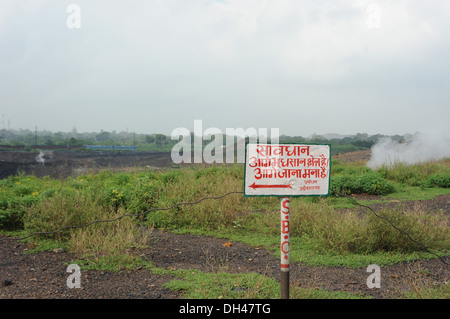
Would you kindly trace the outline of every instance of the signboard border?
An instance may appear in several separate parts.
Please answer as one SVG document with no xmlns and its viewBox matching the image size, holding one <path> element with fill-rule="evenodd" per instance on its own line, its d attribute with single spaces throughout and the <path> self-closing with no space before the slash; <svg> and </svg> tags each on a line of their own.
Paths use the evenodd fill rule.
<svg viewBox="0 0 450 319">
<path fill-rule="evenodd" d="M 247 162 L 247 144 L 259 144 L 261 143 L 250 142 L 246 142 L 245 145 L 244 171 L 243 187 L 243 191 L 244 197 L 326 197 L 330 196 L 331 171 L 331 145 L 326 143 L 291 143 L 287 142 L 279 143 L 262 143 L 260 144 L 275 145 L 304 145 L 308 146 L 315 145 L 329 146 L 329 164 L 328 185 L 327 194 L 310 194 L 300 195 L 302 194 L 294 195 L 273 195 L 275 194 L 267 195 L 248 195 L 245 190 L 246 190 L 245 185 L 246 178 Z"/>
</svg>

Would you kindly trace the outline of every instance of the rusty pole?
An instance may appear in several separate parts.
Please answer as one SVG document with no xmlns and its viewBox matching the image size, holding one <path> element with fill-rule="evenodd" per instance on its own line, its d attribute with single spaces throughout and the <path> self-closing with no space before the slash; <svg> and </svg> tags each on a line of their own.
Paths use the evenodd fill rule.
<svg viewBox="0 0 450 319">
<path fill-rule="evenodd" d="M 280 275 L 281 299 L 289 299 L 289 272 L 290 270 L 289 253 L 290 238 L 289 231 L 289 222 L 290 218 L 289 203 L 290 205 L 289 197 L 281 197 L 281 226 L 281 252 Z"/>
</svg>

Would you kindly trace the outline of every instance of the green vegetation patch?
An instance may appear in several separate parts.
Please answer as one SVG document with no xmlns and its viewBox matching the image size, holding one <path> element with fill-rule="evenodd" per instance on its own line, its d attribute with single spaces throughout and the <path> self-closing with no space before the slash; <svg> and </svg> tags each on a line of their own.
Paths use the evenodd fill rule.
<svg viewBox="0 0 450 319">
<path fill-rule="evenodd" d="M 280 299 L 280 288 L 279 283 L 273 278 L 255 273 L 232 274 L 224 272 L 210 273 L 206 273 L 195 270 L 172 270 L 156 269 L 152 271 L 156 274 L 173 275 L 179 277 L 165 284 L 166 288 L 182 293 L 183 298 L 192 299 Z M 290 290 L 290 298 L 295 299 L 349 299 L 360 298 L 363 296 L 342 292 L 331 292 L 316 288 L 306 289 L 298 287 L 292 287 Z"/>
<path fill-rule="evenodd" d="M 53 235 L 34 236 L 34 240 L 53 240 L 73 253 L 94 258 L 104 255 L 111 256 L 122 256 L 132 249 L 146 246 L 146 238 L 139 229 L 154 228 L 216 236 L 272 249 L 278 257 L 280 227 L 279 222 L 280 198 L 268 197 L 245 197 L 240 194 L 231 194 L 220 199 L 199 199 L 220 196 L 232 191 L 242 191 L 243 165 L 236 165 L 195 166 L 155 172 L 143 172 L 113 173 L 108 171 L 60 180 L 20 175 L 0 180 L 0 226 L 3 231 L 20 231 L 24 234 L 53 231 L 69 226 L 81 226 L 76 228 L 68 228 Z M 403 206 L 401 201 L 422 199 L 449 193 L 449 188 L 444 188 L 449 172 L 449 161 L 409 166 L 399 165 L 372 171 L 361 162 L 343 164 L 333 160 L 330 184 L 334 194 L 328 198 L 291 198 L 291 216 L 292 260 L 316 264 L 361 266 L 373 257 L 381 264 L 416 258 L 419 251 L 422 258 L 428 258 L 419 245 L 368 210 L 355 206 L 347 199 L 333 195 L 350 193 L 374 194 L 379 204 L 394 199 L 400 201 L 395 208 L 389 206 L 377 210 L 377 214 L 388 218 L 395 226 L 408 232 L 413 238 L 441 255 L 449 254 L 449 237 L 448 230 L 449 216 L 444 212 L 417 207 Z M 111 222 L 95 223 L 87 227 L 80 227 L 97 220 L 115 220 Z M 138 217 L 130 216 L 120 218 L 125 214 L 137 214 L 148 212 Z M 418 183 L 415 174 L 419 174 L 424 183 Z M 166 211 L 150 209 L 172 207 Z M 369 205 L 375 202 L 367 200 L 363 203 Z M 408 174 L 410 168 L 414 174 Z"/>
</svg>

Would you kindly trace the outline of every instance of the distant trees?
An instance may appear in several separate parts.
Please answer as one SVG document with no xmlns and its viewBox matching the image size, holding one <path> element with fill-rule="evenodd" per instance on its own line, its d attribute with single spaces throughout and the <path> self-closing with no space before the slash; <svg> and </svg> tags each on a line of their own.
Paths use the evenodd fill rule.
<svg viewBox="0 0 450 319">
<path fill-rule="evenodd" d="M 146 151 L 170 151 L 173 146 L 177 144 L 180 140 L 172 140 L 170 136 L 165 135 L 161 133 L 149 134 L 141 134 L 131 133 L 127 131 L 117 132 L 116 131 L 84 132 L 80 133 L 73 129 L 67 132 L 57 132 L 30 130 L 8 130 L 2 129 L 0 132 L 0 144 L 7 145 L 20 145 L 33 147 L 36 145 L 40 146 L 57 147 L 63 149 L 67 149 L 75 147 L 82 147 L 93 144 L 102 145 L 133 146 L 137 146 L 139 150 Z M 360 133 L 353 135 L 348 135 L 330 134 L 324 135 L 314 134 L 309 137 L 280 135 L 279 140 L 282 143 L 306 143 L 329 144 L 332 146 L 332 152 L 338 153 L 342 153 L 359 150 L 368 149 L 380 139 L 387 136 L 381 134 L 371 135 L 364 133 Z M 191 143 L 199 143 L 204 146 L 208 145 L 212 141 L 196 136 L 191 132 Z M 390 137 L 398 141 L 404 140 L 405 136 L 395 135 Z"/>
<path fill-rule="evenodd" d="M 153 135 L 146 135 L 144 141 L 148 144 L 154 144 L 158 146 L 159 147 L 164 147 L 166 143 L 169 139 L 166 135 L 160 134 L 157 134 Z"/>
<path fill-rule="evenodd" d="M 95 137 L 96 141 L 102 142 L 110 140 L 111 136 L 111 134 L 109 132 L 103 131 L 102 132 L 96 135 Z"/>
<path fill-rule="evenodd" d="M 68 144 L 71 146 L 83 146 L 88 143 L 85 142 L 87 141 L 82 140 L 72 137 L 68 140 Z"/>
<path fill-rule="evenodd" d="M 151 135 L 146 135 L 144 141 L 146 142 L 144 143 L 151 144 L 155 144 L 155 137 Z"/>
<path fill-rule="evenodd" d="M 359 140 L 349 143 L 351 144 L 359 147 L 366 148 L 371 148 L 375 143 L 374 141 L 366 140 Z"/>
<path fill-rule="evenodd" d="M 47 137 L 44 143 L 45 146 L 54 146 L 55 144 L 52 138 L 51 137 Z"/>
<path fill-rule="evenodd" d="M 160 134 L 156 134 L 155 137 L 155 141 L 156 145 L 160 147 L 164 147 L 165 144 L 167 140 L 168 139 L 166 135 Z"/>
</svg>

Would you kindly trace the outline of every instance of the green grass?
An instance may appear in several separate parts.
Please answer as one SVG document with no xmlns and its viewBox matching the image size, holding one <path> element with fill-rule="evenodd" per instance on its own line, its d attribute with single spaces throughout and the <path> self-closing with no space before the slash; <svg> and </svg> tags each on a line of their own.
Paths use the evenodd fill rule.
<svg viewBox="0 0 450 319">
<path fill-rule="evenodd" d="M 45 251 L 51 251 L 56 249 L 60 249 L 67 250 L 68 246 L 68 243 L 57 240 L 42 239 L 37 241 L 30 239 L 28 239 L 24 241 L 26 241 L 30 244 L 32 248 L 25 251 L 24 253 L 27 254 L 31 254 L 40 252 Z"/>
<path fill-rule="evenodd" d="M 403 291 L 401 297 L 398 298 L 400 299 L 449 299 L 450 293 L 450 287 L 448 284 L 438 285 L 437 287 L 430 284 L 427 285 L 417 286 L 413 290 L 409 291 Z"/>
<path fill-rule="evenodd" d="M 70 264 L 75 264 L 79 265 L 81 269 L 86 270 L 97 270 L 117 272 L 128 270 L 134 270 L 138 268 L 152 269 L 153 265 L 149 262 L 144 260 L 140 257 L 125 254 L 120 255 L 104 256 L 92 257 L 94 256 L 85 255 L 78 259 L 71 261 Z"/>
<path fill-rule="evenodd" d="M 395 182 L 412 186 L 431 187 L 435 187 L 450 188 L 450 159 L 446 159 L 438 162 L 430 162 L 412 165 L 407 165 L 403 163 L 397 163 L 392 166 L 384 166 L 377 170 L 378 173 L 387 179 Z"/>
<path fill-rule="evenodd" d="M 114 173 L 108 171 L 60 181 L 20 175 L 0 181 L 0 214 L 4 230 L 21 229 L 27 234 L 38 231 L 51 231 L 65 226 L 85 224 L 97 219 L 111 219 L 126 213 L 137 213 L 157 207 L 168 207 L 180 202 L 192 202 L 204 197 L 221 195 L 228 192 L 242 189 L 243 165 L 217 166 L 176 169 L 155 173 L 144 172 Z M 217 236 L 272 249 L 277 248 L 279 232 L 279 198 L 246 198 L 237 193 L 219 200 L 207 200 L 195 205 L 182 205 L 167 211 L 154 211 L 139 219 L 127 218 L 112 224 L 96 224 L 85 229 L 77 230 L 72 229 L 42 238 L 63 241 L 71 251 L 80 254 L 122 254 L 135 244 L 139 234 L 130 234 L 134 225 L 138 224 L 175 231 Z M 299 255 L 299 260 L 313 264 L 336 265 L 360 265 L 374 257 L 381 265 L 393 260 L 408 260 L 419 248 L 385 222 L 376 218 L 368 211 L 362 215 L 356 212 L 355 206 L 348 199 L 332 196 L 328 198 L 291 198 L 291 235 L 294 241 L 299 241 Z M 393 185 L 394 191 L 386 195 L 381 195 L 376 203 L 393 200 L 420 200 L 450 193 L 449 188 L 414 186 L 404 166 L 372 171 L 361 163 L 343 164 L 333 161 L 332 179 L 341 177 L 340 188 L 363 192 L 371 189 L 377 192 L 386 188 L 378 185 Z M 396 221 L 398 226 L 409 230 L 416 239 L 422 241 L 432 249 L 448 253 L 448 217 L 437 212 L 411 212 L 403 213 L 390 209 L 381 213 Z M 422 171 L 418 165 L 411 169 L 415 172 L 420 171 L 422 178 L 448 173 L 448 160 L 441 163 L 427 164 Z M 116 235 L 106 240 L 103 235 L 108 227 Z M 363 205 L 370 205 L 375 201 L 363 201 Z M 298 258 L 293 251 L 294 261 Z"/>
<path fill-rule="evenodd" d="M 182 293 L 183 298 L 192 299 L 280 299 L 280 289 L 279 284 L 275 279 L 255 273 L 232 274 L 224 272 L 206 273 L 195 270 L 186 269 L 180 270 L 174 270 L 154 269 L 152 273 L 164 275 L 172 275 L 177 278 L 165 284 L 166 288 Z M 342 292 L 331 292 L 320 289 L 315 289 L 311 288 L 307 289 L 295 286 L 290 288 L 290 298 L 295 299 L 355 299 L 364 298 L 363 296 Z"/>
<path fill-rule="evenodd" d="M 65 226 L 86 224 L 98 219 L 112 219 L 127 213 L 136 214 L 156 207 L 165 208 L 181 202 L 193 202 L 204 197 L 222 195 L 231 191 L 242 191 L 244 166 L 237 165 L 199 166 L 154 172 L 138 171 L 113 173 L 108 171 L 60 180 L 21 175 L 0 180 L 0 233 L 4 235 L 25 235 L 41 231 L 51 231 Z M 218 200 L 206 200 L 194 205 L 181 205 L 169 210 L 157 210 L 138 218 L 128 217 L 112 223 L 98 223 L 85 228 L 67 230 L 53 235 L 32 237 L 28 242 L 34 246 L 29 252 L 62 248 L 77 255 L 82 267 L 111 270 L 132 269 L 138 265 L 151 267 L 131 253 L 145 246 L 145 237 L 136 230 L 137 225 L 176 232 L 220 237 L 258 247 L 266 247 L 278 258 L 280 229 L 279 221 L 280 203 L 279 198 L 265 197 L 245 197 L 240 194 L 233 194 Z M 382 266 L 413 259 L 434 258 L 387 223 L 366 210 L 361 211 L 346 198 L 331 196 L 327 198 L 291 198 L 291 261 L 320 266 L 363 267 L 373 263 Z M 365 167 L 364 163 L 343 164 L 333 160 L 331 180 L 332 194 L 355 193 L 378 195 L 377 199 L 361 201 L 363 205 L 381 204 L 396 200 L 396 208 L 377 209 L 377 213 L 387 217 L 398 227 L 408 231 L 413 238 L 422 242 L 430 249 L 442 256 L 450 254 L 449 217 L 445 212 L 423 209 L 419 206 L 405 209 L 403 201 L 432 199 L 440 195 L 450 194 L 447 182 L 450 171 L 450 161 L 445 161 L 412 166 L 398 165 L 391 168 L 384 167 L 375 171 Z M 244 282 L 258 283 L 264 288 L 261 293 L 251 292 L 257 296 L 275 296 L 277 292 L 271 292 L 272 282 L 264 277 L 246 275 L 242 277 L 227 274 L 213 275 L 195 273 L 182 276 L 171 284 L 173 290 L 178 285 L 187 296 L 197 297 L 185 284 L 200 285 L 201 280 L 224 280 L 226 289 L 212 293 L 211 298 L 240 296 L 249 293 Z M 298 296 L 311 293 L 315 295 L 323 292 L 298 292 Z"/>
<path fill-rule="evenodd" d="M 448 188 L 425 188 L 414 186 L 402 185 L 402 187 L 399 187 L 397 192 L 391 194 L 385 197 L 392 199 L 395 199 L 403 201 L 409 200 L 413 200 L 417 201 L 420 200 L 428 200 L 436 198 L 437 196 L 449 194 L 450 192 Z"/>
</svg>

